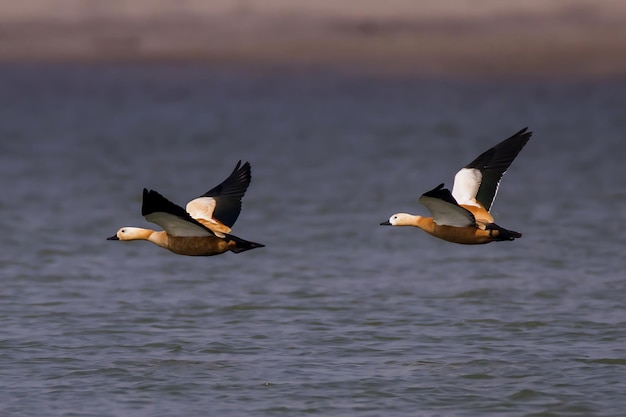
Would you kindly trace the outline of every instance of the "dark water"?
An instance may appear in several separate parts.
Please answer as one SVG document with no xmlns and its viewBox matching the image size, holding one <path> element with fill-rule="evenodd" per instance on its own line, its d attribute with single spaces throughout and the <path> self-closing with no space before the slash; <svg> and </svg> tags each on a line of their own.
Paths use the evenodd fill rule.
<svg viewBox="0 0 626 417">
<path fill-rule="evenodd" d="M 70 68 L 6 67 L 0 70 L 0 206 L 2 233 L 0 260 L 0 414 L 4 416 L 416 416 L 622 416 L 626 405 L 626 261 L 626 83 L 478 82 L 359 78 L 325 74 L 230 74 L 205 68 L 147 67 Z M 450 186 L 456 170 L 493 144 L 526 126 L 536 133 L 505 176 L 494 209 L 497 223 L 525 234 L 521 240 L 471 247 L 439 241 L 416 229 L 378 227 L 394 211 L 425 214 L 416 197 L 444 180 Z M 146 242 L 109 242 L 104 239 L 124 225 L 150 227 L 140 214 L 142 187 L 154 188 L 181 205 L 223 180 L 239 159 L 252 161 L 253 180 L 234 234 L 266 244 L 267 248 L 209 258 L 177 256 Z"/>
</svg>

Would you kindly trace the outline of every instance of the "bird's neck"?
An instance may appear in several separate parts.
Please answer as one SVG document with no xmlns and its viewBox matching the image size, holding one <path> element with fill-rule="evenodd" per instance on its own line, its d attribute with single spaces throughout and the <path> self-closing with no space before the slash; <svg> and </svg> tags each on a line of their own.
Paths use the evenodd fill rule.
<svg viewBox="0 0 626 417">
<path fill-rule="evenodd" d="M 414 216 L 413 217 L 414 225 L 419 228 L 427 232 L 428 233 L 433 233 L 435 228 L 435 224 L 432 217 Z"/>
<path fill-rule="evenodd" d="M 398 225 L 401 226 L 412 226 L 417 227 L 427 232 L 431 233 L 434 229 L 435 225 L 432 217 L 425 217 L 417 215 L 404 214 L 401 221 Z"/>
<path fill-rule="evenodd" d="M 164 248 L 168 248 L 168 239 L 167 235 L 165 231 L 155 231 L 150 229 L 140 228 L 127 228 L 129 235 L 123 240 L 146 240 L 151 242 L 159 246 Z"/>
<path fill-rule="evenodd" d="M 159 231 L 147 230 L 147 234 L 144 240 L 148 240 L 153 243 L 159 246 L 167 249 L 169 247 L 168 244 L 168 237 L 165 231 Z"/>
</svg>

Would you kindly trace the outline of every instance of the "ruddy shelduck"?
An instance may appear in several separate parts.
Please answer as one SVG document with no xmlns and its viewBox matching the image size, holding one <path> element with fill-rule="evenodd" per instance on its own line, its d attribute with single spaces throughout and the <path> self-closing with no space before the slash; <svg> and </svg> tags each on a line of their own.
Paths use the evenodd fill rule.
<svg viewBox="0 0 626 417">
<path fill-rule="evenodd" d="M 240 160 L 230 176 L 224 181 L 201 196 L 189 202 L 185 209 L 171 202 L 154 190 L 143 189 L 142 215 L 149 221 L 163 227 L 163 231 L 134 227 L 123 227 L 113 236 L 106 240 L 146 240 L 177 254 L 193 256 L 209 256 L 216 255 L 229 251 L 236 253 L 265 246 L 261 244 L 248 241 L 229 234 L 241 211 L 241 200 L 251 182 L 251 168 L 247 161 L 242 167 Z"/>
<path fill-rule="evenodd" d="M 443 183 L 422 195 L 418 200 L 431 212 L 432 218 L 402 213 L 393 214 L 388 221 L 381 223 L 381 225 L 418 227 L 431 235 L 450 242 L 462 244 L 483 244 L 495 241 L 511 241 L 522 236 L 520 233 L 502 228 L 495 223 L 490 211 L 502 177 L 512 162 L 533 134 L 526 127 L 509 138 L 489 149 L 456 173 L 452 192 L 445 188 Z"/>
</svg>

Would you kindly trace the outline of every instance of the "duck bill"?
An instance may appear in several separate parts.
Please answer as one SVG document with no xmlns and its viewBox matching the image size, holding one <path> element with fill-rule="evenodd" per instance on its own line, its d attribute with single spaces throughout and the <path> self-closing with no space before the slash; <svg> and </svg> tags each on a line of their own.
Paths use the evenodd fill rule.
<svg viewBox="0 0 626 417">
<path fill-rule="evenodd" d="M 380 223 L 380 225 L 385 226 L 391 226 L 391 223 L 389 221 L 385 221 L 385 222 Z"/>
<path fill-rule="evenodd" d="M 116 236 L 118 235 L 116 235 L 106 238 L 106 240 L 118 240 L 120 239 Z"/>
</svg>

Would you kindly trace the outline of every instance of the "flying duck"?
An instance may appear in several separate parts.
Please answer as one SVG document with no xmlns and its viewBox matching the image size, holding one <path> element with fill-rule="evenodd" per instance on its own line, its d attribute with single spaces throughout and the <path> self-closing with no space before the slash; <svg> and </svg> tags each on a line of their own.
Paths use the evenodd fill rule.
<svg viewBox="0 0 626 417">
<path fill-rule="evenodd" d="M 154 190 L 143 189 L 142 214 L 147 220 L 160 226 L 164 231 L 158 231 L 135 227 L 123 227 L 106 240 L 146 240 L 180 255 L 199 256 L 209 256 L 216 255 L 229 251 L 238 253 L 265 245 L 247 241 L 230 234 L 231 228 L 239 216 L 241 209 L 241 200 L 251 181 L 250 165 L 247 161 L 242 167 L 240 160 L 233 171 L 227 179 L 201 196 L 189 202 L 185 209 L 173 203 Z"/>
<path fill-rule="evenodd" d="M 417 227 L 434 236 L 450 242 L 462 244 L 483 244 L 495 241 L 511 241 L 522 236 L 521 233 L 505 229 L 497 225 L 489 211 L 497 194 L 499 184 L 503 175 L 533 134 L 524 128 L 509 138 L 490 148 L 456 173 L 452 192 L 444 187 L 443 183 L 422 195 L 418 200 L 431 212 L 432 218 L 402 213 L 393 214 L 388 220 L 380 225 Z"/>
</svg>

